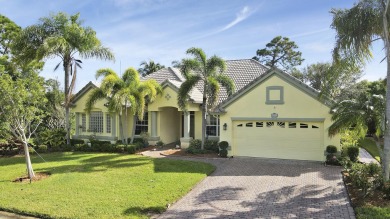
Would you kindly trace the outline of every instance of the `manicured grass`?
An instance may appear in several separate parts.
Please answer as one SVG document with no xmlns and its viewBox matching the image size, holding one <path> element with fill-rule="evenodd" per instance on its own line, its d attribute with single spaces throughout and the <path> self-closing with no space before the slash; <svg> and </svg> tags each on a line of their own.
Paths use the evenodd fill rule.
<svg viewBox="0 0 390 219">
<path fill-rule="evenodd" d="M 368 138 L 364 138 L 364 139 L 359 140 L 359 146 L 367 150 L 367 152 L 371 154 L 376 160 L 380 161 L 380 157 L 378 149 L 374 141 Z"/>
<path fill-rule="evenodd" d="M 164 212 L 168 203 L 173 203 L 190 191 L 192 187 L 216 169 L 211 165 L 205 163 L 164 159 L 154 159 L 135 155 L 80 153 L 62 153 L 44 154 L 43 156 L 47 162 L 43 162 L 39 157 L 33 156 L 31 161 L 36 172 L 48 171 L 52 174 L 49 178 L 31 183 L 15 183 L 11 181 L 25 174 L 25 168 L 24 157 L 0 158 L 0 209 L 32 215 L 40 217 L 62 218 L 147 218 L 147 212 Z"/>
<path fill-rule="evenodd" d="M 390 218 L 390 208 L 372 207 L 359 207 L 355 209 L 356 211 L 356 215 L 358 219 L 371 219 L 378 218 L 376 219 L 385 218 Z"/>
</svg>

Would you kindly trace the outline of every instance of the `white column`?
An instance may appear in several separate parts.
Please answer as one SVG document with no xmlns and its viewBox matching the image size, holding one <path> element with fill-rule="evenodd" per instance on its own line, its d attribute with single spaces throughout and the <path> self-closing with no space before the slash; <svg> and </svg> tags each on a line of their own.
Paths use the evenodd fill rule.
<svg viewBox="0 0 390 219">
<path fill-rule="evenodd" d="M 157 135 L 157 113 L 156 111 L 152 111 L 151 114 L 151 135 L 152 137 L 156 137 Z"/>
<path fill-rule="evenodd" d="M 185 138 L 189 138 L 190 134 L 189 131 L 190 133 L 190 113 L 188 112 L 183 112 L 184 114 L 184 130 L 183 137 Z"/>
</svg>

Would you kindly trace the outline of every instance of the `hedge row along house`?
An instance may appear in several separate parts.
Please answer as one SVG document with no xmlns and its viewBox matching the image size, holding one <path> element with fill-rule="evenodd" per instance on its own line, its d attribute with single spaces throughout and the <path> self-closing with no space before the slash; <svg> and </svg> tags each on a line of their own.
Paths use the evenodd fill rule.
<svg viewBox="0 0 390 219">
<path fill-rule="evenodd" d="M 229 156 L 242 156 L 289 159 L 322 161 L 325 159 L 324 152 L 327 145 L 335 145 L 340 148 L 340 136 L 330 138 L 327 133 L 328 127 L 332 124 L 330 110 L 330 106 L 325 100 L 319 99 L 319 92 L 279 69 L 270 69 L 252 59 L 243 59 L 241 60 L 227 60 L 225 74 L 235 82 L 235 93 L 228 98 L 225 89 L 221 89 L 217 106 L 212 111 L 207 119 L 208 123 L 206 133 L 208 139 L 223 141 L 227 141 L 230 145 L 228 149 Z M 191 91 L 187 109 L 189 113 L 183 113 L 177 104 L 177 92 L 184 80 L 179 69 L 169 67 L 148 75 L 144 79 L 154 79 L 163 87 L 163 93 L 152 102 L 148 104 L 143 120 L 137 121 L 135 133 L 138 137 L 143 132 L 149 132 L 149 143 L 154 144 L 160 140 L 166 143 L 181 142 L 182 149 L 188 147 L 190 139 L 201 139 L 201 113 L 202 93 L 196 88 Z M 73 107 L 72 111 L 76 116 L 76 133 L 72 138 L 83 139 L 88 139 L 91 134 L 95 134 L 97 139 L 113 141 L 120 139 L 118 116 L 108 111 L 104 100 L 98 101 L 90 113 L 86 113 L 85 104 L 90 92 L 99 85 L 90 82 L 77 93 L 73 99 Z M 131 137 L 133 117 L 129 115 L 125 131 Z"/>
</svg>

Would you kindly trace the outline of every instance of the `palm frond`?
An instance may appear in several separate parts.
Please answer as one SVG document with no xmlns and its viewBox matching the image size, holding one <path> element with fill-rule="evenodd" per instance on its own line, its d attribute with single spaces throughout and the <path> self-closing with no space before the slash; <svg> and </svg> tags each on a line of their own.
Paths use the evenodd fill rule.
<svg viewBox="0 0 390 219">
<path fill-rule="evenodd" d="M 86 107 L 87 112 L 90 112 L 97 101 L 103 99 L 107 97 L 106 93 L 101 89 L 97 88 L 97 89 L 92 90 L 90 95 L 89 95 L 85 105 Z"/>
<path fill-rule="evenodd" d="M 207 91 L 206 91 L 208 99 L 208 109 L 212 109 L 213 108 L 215 104 L 218 99 L 218 96 L 220 88 L 218 81 L 213 77 L 211 76 L 210 75 L 207 79 Z"/>
<path fill-rule="evenodd" d="M 191 91 L 195 86 L 201 79 L 200 75 L 189 75 L 188 79 L 184 82 L 182 84 L 179 89 L 177 99 L 178 107 L 184 111 L 186 111 L 187 102 L 189 98 L 189 94 Z"/>
<path fill-rule="evenodd" d="M 224 60 L 219 57 L 215 55 L 211 57 L 207 60 L 206 71 L 210 74 L 208 75 L 213 74 L 213 75 L 224 72 L 226 69 L 226 65 Z"/>
<path fill-rule="evenodd" d="M 105 77 L 107 77 L 109 75 L 114 75 L 118 76 L 117 75 L 112 69 L 108 68 L 105 68 L 97 70 L 96 75 L 95 73 L 95 78 L 97 79 L 102 76 Z"/>
<path fill-rule="evenodd" d="M 201 48 L 197 48 L 193 47 L 191 48 L 190 48 L 185 52 L 188 54 L 193 55 L 196 60 L 200 63 L 202 63 L 203 67 L 205 67 L 207 62 L 206 55 L 202 49 Z"/>
<path fill-rule="evenodd" d="M 223 74 L 218 74 L 215 78 L 222 87 L 226 88 L 227 94 L 229 96 L 233 94 L 235 89 L 235 86 L 233 80 L 229 77 Z"/>
</svg>

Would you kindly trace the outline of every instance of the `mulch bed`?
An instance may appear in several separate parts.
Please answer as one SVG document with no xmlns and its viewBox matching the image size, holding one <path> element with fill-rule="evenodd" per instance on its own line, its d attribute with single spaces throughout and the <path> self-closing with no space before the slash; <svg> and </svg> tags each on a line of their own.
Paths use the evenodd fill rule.
<svg viewBox="0 0 390 219">
<path fill-rule="evenodd" d="M 36 171 L 35 176 L 31 181 L 33 182 L 42 180 L 47 178 L 52 174 L 48 172 L 37 172 Z M 20 177 L 15 179 L 15 180 L 11 181 L 17 183 L 30 182 L 30 180 L 27 175 Z"/>
<path fill-rule="evenodd" d="M 364 198 L 361 194 L 363 193 L 359 189 L 352 185 L 352 183 L 347 172 L 342 172 L 343 178 L 348 191 L 352 206 L 353 207 L 375 206 L 378 207 L 390 207 L 390 200 L 386 199 L 384 199 L 384 195 L 382 191 L 378 190 L 373 191 L 372 193 L 365 197 Z"/>
<path fill-rule="evenodd" d="M 219 158 L 218 154 L 212 153 L 198 154 L 194 154 L 188 153 L 183 149 L 168 149 L 170 150 L 166 150 L 162 152 L 161 151 L 161 155 L 168 156 L 180 156 L 193 157 L 197 157 L 214 158 Z"/>
</svg>

